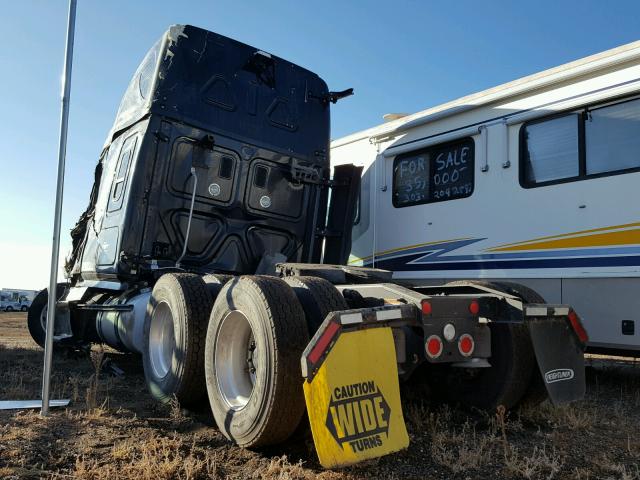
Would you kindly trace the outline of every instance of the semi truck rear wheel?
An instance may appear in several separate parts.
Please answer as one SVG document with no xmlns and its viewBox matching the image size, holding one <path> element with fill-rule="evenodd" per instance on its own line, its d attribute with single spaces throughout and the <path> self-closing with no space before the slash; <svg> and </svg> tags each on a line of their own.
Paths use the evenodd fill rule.
<svg viewBox="0 0 640 480">
<path fill-rule="evenodd" d="M 27 314 L 27 324 L 29 332 L 32 338 L 40 347 L 44 348 L 46 333 L 46 322 L 48 307 L 48 289 L 44 289 L 37 294 L 33 300 Z M 56 297 L 57 299 L 61 298 L 65 291 L 67 284 L 63 283 L 58 283 L 56 290 Z"/>
<path fill-rule="evenodd" d="M 534 358 L 534 365 L 529 384 L 520 402 L 521 404 L 525 404 L 530 407 L 538 405 L 548 398 L 547 392 L 544 380 Z M 507 293 L 518 297 L 526 303 L 536 303 L 545 304 L 546 300 L 534 290 L 530 288 L 520 284 L 509 282 L 493 282 L 493 284 Z"/>
<path fill-rule="evenodd" d="M 281 279 L 263 276 L 243 276 L 225 285 L 214 303 L 206 336 L 205 367 L 207 389 L 213 415 L 219 428 L 227 438 L 244 447 L 260 447 L 279 443 L 290 437 L 297 427 L 305 411 L 305 407 L 300 368 L 300 358 L 309 338 L 304 312 L 291 287 Z"/>
<path fill-rule="evenodd" d="M 536 363 L 530 336 L 525 324 L 503 324 L 491 323 L 491 349 L 490 368 L 481 368 L 471 369 L 447 367 L 443 379 L 439 374 L 436 381 L 440 384 L 434 390 L 443 393 L 448 402 L 491 411 L 502 405 L 508 409 L 513 407 L 521 401 L 529 388 Z M 519 285 L 506 282 L 466 282 L 495 289 L 520 297 L 527 303 L 543 301 L 537 293 Z M 459 282 L 452 282 L 446 285 L 455 285 Z"/>
<path fill-rule="evenodd" d="M 214 301 L 222 288 L 226 283 L 234 278 L 234 275 L 222 274 L 208 274 L 202 277 L 212 298 L 212 301 Z"/>
<path fill-rule="evenodd" d="M 314 335 L 330 312 L 348 310 L 349 306 L 343 296 L 333 284 L 322 278 L 310 276 L 290 276 L 283 279 L 292 287 L 297 298 L 303 308 L 310 338 Z M 310 425 L 305 411 L 305 413 L 297 429 L 292 437 L 302 439 L 308 436 L 310 432 Z"/>
<path fill-rule="evenodd" d="M 186 273 L 170 273 L 162 276 L 154 286 L 145 318 L 144 331 L 143 364 L 146 383 L 153 397 L 163 403 L 168 403 L 174 396 L 182 406 L 196 406 L 206 397 L 206 388 L 204 376 L 204 342 L 209 314 L 212 302 L 210 294 L 202 278 L 198 275 Z"/>
<path fill-rule="evenodd" d="M 304 276 L 292 276 L 283 278 L 293 289 L 305 313 L 310 337 L 316 332 L 328 314 L 334 311 L 349 310 L 346 300 L 333 284 L 326 280 L 318 277 Z"/>
</svg>

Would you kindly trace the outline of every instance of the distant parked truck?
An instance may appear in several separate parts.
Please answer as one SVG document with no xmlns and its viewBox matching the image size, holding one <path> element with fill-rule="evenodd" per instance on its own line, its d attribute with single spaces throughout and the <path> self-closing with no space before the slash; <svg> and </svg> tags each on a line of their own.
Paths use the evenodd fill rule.
<svg viewBox="0 0 640 480">
<path fill-rule="evenodd" d="M 2 289 L 0 292 L 0 311 L 27 311 L 29 308 L 38 291 L 32 290 L 8 289 Z"/>
<path fill-rule="evenodd" d="M 640 42 L 635 42 L 361 131 L 331 142 L 332 166 L 353 163 L 363 167 L 359 210 L 353 229 L 350 265 L 392 270 L 394 281 L 415 285 L 438 285 L 460 279 L 516 282 L 536 290 L 547 302 L 571 304 L 584 320 L 590 338 L 588 349 L 595 352 L 614 352 L 640 356 L 640 194 Z"/>
</svg>

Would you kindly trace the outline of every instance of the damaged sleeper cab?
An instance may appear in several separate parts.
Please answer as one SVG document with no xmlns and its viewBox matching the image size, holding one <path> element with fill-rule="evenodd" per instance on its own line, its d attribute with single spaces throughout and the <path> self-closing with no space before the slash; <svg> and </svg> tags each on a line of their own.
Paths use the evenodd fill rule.
<svg viewBox="0 0 640 480">
<path fill-rule="evenodd" d="M 408 288 L 392 283 L 390 271 L 344 266 L 351 248 L 351 232 L 359 193 L 361 169 L 348 164 L 329 170 L 329 106 L 352 91 L 331 92 L 316 74 L 261 50 L 192 26 L 172 26 L 146 55 L 126 91 L 96 169 L 89 205 L 72 231 L 73 249 L 66 266 L 69 282 L 56 290 L 55 346 L 77 347 L 99 342 L 141 356 L 149 392 L 162 403 L 175 397 L 183 406 L 196 406 L 208 401 L 219 429 L 232 441 L 247 448 L 273 445 L 289 438 L 307 415 L 321 464 L 331 468 L 402 449 L 409 443 L 400 406 L 398 380 L 421 375 L 451 402 L 491 409 L 500 404 L 510 407 L 521 401 L 536 384 L 555 401 L 571 401 L 584 392 L 581 323 L 567 306 L 549 306 L 512 286 L 469 283 L 427 288 Z M 35 341 L 43 345 L 47 292 L 38 294 L 28 314 L 29 329 Z M 543 341 L 552 333 L 556 342 Z"/>
</svg>

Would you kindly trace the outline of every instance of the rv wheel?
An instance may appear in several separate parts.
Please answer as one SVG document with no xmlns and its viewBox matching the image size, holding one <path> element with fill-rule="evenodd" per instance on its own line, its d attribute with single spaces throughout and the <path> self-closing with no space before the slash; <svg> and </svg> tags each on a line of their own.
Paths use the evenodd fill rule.
<svg viewBox="0 0 640 480">
<path fill-rule="evenodd" d="M 518 404 L 528 391 L 536 364 L 532 345 L 528 329 L 525 324 L 490 324 L 491 332 L 491 368 L 460 368 L 448 367 L 434 375 L 435 382 L 443 382 L 434 391 L 443 392 L 446 401 L 468 407 L 492 411 L 501 405 L 509 409 Z M 529 303 L 543 301 L 533 290 L 518 285 L 505 282 L 470 282 L 518 296 Z M 455 281 L 447 285 L 456 285 Z"/>
<path fill-rule="evenodd" d="M 206 337 L 205 366 L 207 389 L 213 415 L 220 430 L 227 438 L 244 447 L 257 447 L 277 444 L 289 438 L 296 429 L 305 411 L 305 406 L 300 373 L 300 358 L 309 338 L 303 310 L 292 289 L 281 279 L 263 276 L 244 276 L 225 285 L 213 306 Z"/>
<path fill-rule="evenodd" d="M 21 311 L 24 312 L 25 312 L 29 309 L 28 308 L 26 305 L 22 305 L 21 307 Z"/>
<path fill-rule="evenodd" d="M 194 406 L 199 404 L 205 396 L 206 390 L 204 375 L 204 342 L 211 303 L 211 296 L 202 278 L 198 275 L 186 273 L 171 273 L 161 276 L 153 288 L 147 309 L 144 326 L 143 366 L 147 385 L 154 398 L 163 403 L 168 403 L 174 396 L 182 406 Z"/>
<path fill-rule="evenodd" d="M 46 332 L 46 322 L 48 307 L 48 290 L 44 289 L 37 294 L 28 310 L 27 319 L 27 324 L 29 332 L 32 338 L 40 347 L 44 348 Z M 56 298 L 61 298 L 65 291 L 67 284 L 63 283 L 58 283 L 56 290 Z"/>
</svg>

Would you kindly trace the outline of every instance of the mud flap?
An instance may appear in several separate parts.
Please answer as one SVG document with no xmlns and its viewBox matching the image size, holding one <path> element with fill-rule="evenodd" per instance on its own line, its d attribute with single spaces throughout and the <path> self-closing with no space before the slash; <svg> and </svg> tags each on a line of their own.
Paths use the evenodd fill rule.
<svg viewBox="0 0 640 480">
<path fill-rule="evenodd" d="M 391 327 L 382 325 L 369 328 L 365 323 L 359 323 L 357 330 L 350 324 L 344 328 L 339 315 L 334 313 L 333 321 L 329 316 L 310 343 L 302 357 L 302 370 L 305 377 L 304 392 L 314 442 L 321 465 L 326 468 L 341 467 L 384 455 L 406 448 L 409 443 L 401 406 L 395 348 Z M 349 321 L 360 318 L 361 322 L 364 315 L 351 311 L 342 316 Z M 386 316 L 393 310 L 377 310 Z M 400 309 L 395 309 L 399 319 Z"/>
<path fill-rule="evenodd" d="M 553 404 L 565 403 L 583 399 L 586 390 L 583 346 L 574 333 L 566 316 L 529 317 L 527 321 L 538 365 L 550 399 Z"/>
</svg>

